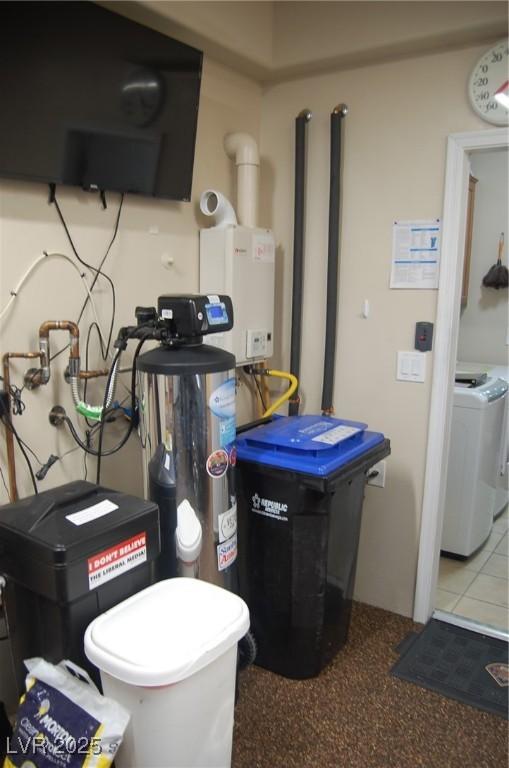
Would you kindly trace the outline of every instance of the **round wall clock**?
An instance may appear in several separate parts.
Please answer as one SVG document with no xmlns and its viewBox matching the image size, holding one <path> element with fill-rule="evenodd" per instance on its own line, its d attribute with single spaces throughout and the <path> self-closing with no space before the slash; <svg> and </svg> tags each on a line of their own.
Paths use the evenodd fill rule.
<svg viewBox="0 0 509 768">
<path fill-rule="evenodd" d="M 496 125 L 507 125 L 509 121 L 509 91 L 508 52 L 509 48 L 507 40 L 500 40 L 487 51 L 481 57 L 474 68 L 470 77 L 468 90 L 471 104 L 474 110 L 485 120 Z"/>
</svg>

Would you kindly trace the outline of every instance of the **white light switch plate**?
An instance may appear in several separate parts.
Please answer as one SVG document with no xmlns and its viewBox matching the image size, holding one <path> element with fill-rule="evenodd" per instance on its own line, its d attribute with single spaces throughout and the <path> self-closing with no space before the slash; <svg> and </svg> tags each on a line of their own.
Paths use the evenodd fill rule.
<svg viewBox="0 0 509 768">
<path fill-rule="evenodd" d="M 424 382 L 425 378 L 425 367 L 426 357 L 425 353 L 413 351 L 398 351 L 397 366 L 397 380 L 403 381 L 420 382 Z"/>
</svg>

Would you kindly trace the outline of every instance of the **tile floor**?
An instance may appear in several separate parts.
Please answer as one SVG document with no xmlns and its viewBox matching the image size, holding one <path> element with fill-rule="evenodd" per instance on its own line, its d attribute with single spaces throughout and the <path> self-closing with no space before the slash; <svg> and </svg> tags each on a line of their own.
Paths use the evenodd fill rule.
<svg viewBox="0 0 509 768">
<path fill-rule="evenodd" d="M 509 632 L 509 514 L 507 509 L 495 520 L 492 532 L 484 547 L 470 558 L 464 561 L 441 557 L 438 584 L 435 600 L 435 608 L 478 621 Z"/>
</svg>

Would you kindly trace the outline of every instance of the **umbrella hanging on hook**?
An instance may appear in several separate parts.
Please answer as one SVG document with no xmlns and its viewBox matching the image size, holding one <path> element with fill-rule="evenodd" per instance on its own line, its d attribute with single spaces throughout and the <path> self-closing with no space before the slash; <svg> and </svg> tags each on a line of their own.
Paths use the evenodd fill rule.
<svg viewBox="0 0 509 768">
<path fill-rule="evenodd" d="M 504 246 L 504 233 L 502 232 L 499 239 L 498 255 L 497 262 L 488 271 L 484 277 L 482 283 L 485 287 L 489 287 L 497 289 L 508 287 L 509 279 L 509 273 L 507 267 L 502 264 L 502 257 Z"/>
</svg>

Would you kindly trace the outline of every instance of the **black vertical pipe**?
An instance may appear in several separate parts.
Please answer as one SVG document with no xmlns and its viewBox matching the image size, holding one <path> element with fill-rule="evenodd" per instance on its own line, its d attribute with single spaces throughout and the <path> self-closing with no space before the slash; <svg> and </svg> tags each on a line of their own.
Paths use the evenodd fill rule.
<svg viewBox="0 0 509 768">
<path fill-rule="evenodd" d="M 295 121 L 295 182 L 294 215 L 293 275 L 292 304 L 290 363 L 290 370 L 299 380 L 300 372 L 302 322 L 302 296 L 303 292 L 304 248 L 305 186 L 306 134 L 306 125 L 312 117 L 312 113 L 306 109 L 299 114 Z M 299 394 L 297 389 L 289 403 L 289 416 L 297 415 L 299 410 Z"/>
<path fill-rule="evenodd" d="M 340 239 L 339 234 L 341 194 L 341 143 L 342 121 L 348 112 L 346 105 L 342 104 L 336 107 L 331 114 L 330 125 L 331 138 L 330 143 L 330 188 L 329 211 L 328 254 L 326 304 L 325 351 L 322 397 L 322 413 L 327 414 L 333 413 L 333 397 L 337 322 L 338 282 L 340 258 Z"/>
</svg>

